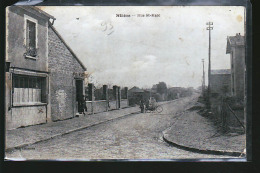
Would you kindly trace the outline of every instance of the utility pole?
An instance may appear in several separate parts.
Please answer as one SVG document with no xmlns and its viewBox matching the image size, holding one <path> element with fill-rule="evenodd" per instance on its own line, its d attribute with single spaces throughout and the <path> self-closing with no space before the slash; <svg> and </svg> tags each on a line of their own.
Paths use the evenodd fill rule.
<svg viewBox="0 0 260 173">
<path fill-rule="evenodd" d="M 209 57 L 208 72 L 208 105 L 209 103 L 208 108 L 210 108 L 210 88 L 211 90 L 210 86 L 211 82 L 210 76 L 211 78 L 211 30 L 213 30 L 213 22 L 207 22 L 206 25 L 208 25 L 206 29 L 209 30 L 209 55 L 208 53 Z"/>
<path fill-rule="evenodd" d="M 204 97 L 205 95 L 205 77 L 204 64 L 204 59 L 202 59 L 203 67 L 203 75 L 202 88 L 202 93 Z"/>
</svg>

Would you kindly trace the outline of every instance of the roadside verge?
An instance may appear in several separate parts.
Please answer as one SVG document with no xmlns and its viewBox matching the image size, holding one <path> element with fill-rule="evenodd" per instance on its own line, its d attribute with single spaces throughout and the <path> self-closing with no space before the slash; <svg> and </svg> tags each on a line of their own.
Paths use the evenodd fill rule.
<svg viewBox="0 0 260 173">
<path fill-rule="evenodd" d="M 231 135 L 228 134 L 226 135 L 218 133 L 217 129 L 214 127 L 213 123 L 206 118 L 200 115 L 195 111 L 184 111 L 182 116 L 178 117 L 172 126 L 164 131 L 163 132 L 163 140 L 169 144 L 175 147 L 186 150 L 199 153 L 206 154 L 223 155 L 239 157 L 245 157 L 244 149 L 246 140 L 245 135 L 237 135 L 239 134 Z"/>
</svg>

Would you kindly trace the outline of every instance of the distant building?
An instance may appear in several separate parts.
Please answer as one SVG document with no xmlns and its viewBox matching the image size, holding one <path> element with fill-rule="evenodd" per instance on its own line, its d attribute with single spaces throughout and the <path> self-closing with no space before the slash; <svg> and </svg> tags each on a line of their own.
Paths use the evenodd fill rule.
<svg viewBox="0 0 260 173">
<path fill-rule="evenodd" d="M 137 97 L 142 98 L 142 97 L 144 94 L 144 90 L 139 88 L 135 86 L 133 88 L 129 89 L 128 93 L 129 95 L 129 97 Z"/>
<path fill-rule="evenodd" d="M 230 95 L 231 91 L 231 76 L 230 69 L 221 69 L 219 70 L 211 70 L 211 92 L 212 94 L 223 95 Z"/>
<path fill-rule="evenodd" d="M 183 91 L 183 88 L 179 87 L 170 87 L 172 88 L 168 88 L 168 94 L 169 100 L 175 99 L 179 99 L 180 98 Z"/>
<path fill-rule="evenodd" d="M 237 36 L 231 36 L 227 37 L 227 42 L 226 53 L 229 54 L 230 54 L 231 70 L 231 93 L 232 95 L 242 99 L 244 98 L 245 88 L 245 43 L 244 36 L 241 36 L 240 33 L 238 34 L 235 35 Z"/>
<path fill-rule="evenodd" d="M 144 94 L 145 94 L 144 90 L 141 89 L 135 86 L 133 88 L 129 89 L 128 93 L 129 99 L 129 105 L 139 104 L 140 100 L 143 99 L 144 99 Z"/>
</svg>

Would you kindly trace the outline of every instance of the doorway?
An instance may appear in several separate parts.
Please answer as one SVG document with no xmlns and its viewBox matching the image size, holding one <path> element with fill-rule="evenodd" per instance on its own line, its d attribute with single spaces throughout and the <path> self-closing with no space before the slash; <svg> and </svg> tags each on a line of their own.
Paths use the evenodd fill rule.
<svg viewBox="0 0 260 173">
<path fill-rule="evenodd" d="M 80 113 L 84 112 L 84 102 L 83 87 L 83 80 L 79 79 L 76 79 L 76 101 L 78 108 L 77 112 L 78 111 Z"/>
</svg>

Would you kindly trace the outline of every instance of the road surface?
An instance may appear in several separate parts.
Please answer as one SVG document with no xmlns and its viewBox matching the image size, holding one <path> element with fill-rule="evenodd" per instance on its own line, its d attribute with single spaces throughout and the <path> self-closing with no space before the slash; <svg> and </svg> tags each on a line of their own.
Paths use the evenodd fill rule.
<svg viewBox="0 0 260 173">
<path fill-rule="evenodd" d="M 210 155 L 195 153 L 176 148 L 165 143 L 162 138 L 162 131 L 171 126 L 175 119 L 179 116 L 183 116 L 182 112 L 194 102 L 197 96 L 187 98 L 183 98 L 167 104 L 163 105 L 163 112 L 159 114 L 157 113 L 145 113 L 133 115 L 120 119 L 98 125 L 90 128 L 75 132 L 52 139 L 48 141 L 41 142 L 21 149 L 6 153 L 7 158 L 46 159 L 176 159 L 209 158 L 226 158 L 226 156 Z"/>
</svg>

